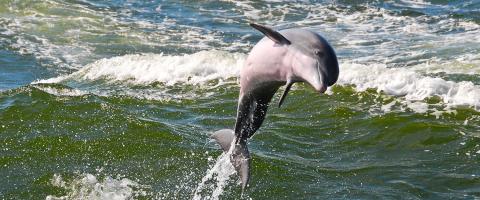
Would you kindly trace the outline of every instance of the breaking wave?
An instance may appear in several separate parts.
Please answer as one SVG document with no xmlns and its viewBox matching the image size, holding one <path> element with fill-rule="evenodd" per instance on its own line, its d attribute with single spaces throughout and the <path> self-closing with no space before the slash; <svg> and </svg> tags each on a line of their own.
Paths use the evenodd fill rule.
<svg viewBox="0 0 480 200">
<path fill-rule="evenodd" d="M 217 87 L 223 83 L 230 82 L 237 77 L 246 57 L 246 54 L 212 50 L 178 56 L 173 56 L 158 54 L 136 55 L 129 55 L 100 60 L 88 65 L 76 72 L 68 75 L 50 79 L 36 81 L 35 83 L 67 83 L 73 81 L 107 84 L 118 84 L 126 86 L 149 86 L 156 83 L 161 83 L 166 87 L 178 84 L 197 85 L 206 85 L 215 79 L 219 82 L 212 87 Z M 462 81 L 458 82 L 430 76 L 421 72 L 428 71 L 429 65 L 425 64 L 420 71 L 408 68 L 392 68 L 384 64 L 364 64 L 352 62 L 342 62 L 340 66 L 340 75 L 337 85 L 353 85 L 357 92 L 362 92 L 368 89 L 374 89 L 389 95 L 403 97 L 409 101 L 419 101 L 438 96 L 446 106 L 468 106 L 480 110 L 480 86 L 476 85 L 470 81 Z M 82 90 L 65 90 L 66 94 L 59 94 L 64 90 L 61 91 L 46 87 L 42 87 L 50 93 L 61 95 L 82 95 L 86 93 Z M 154 87 L 147 90 L 152 94 L 163 89 Z M 133 94 L 130 90 L 126 95 L 140 95 L 138 93 Z M 432 65 L 433 69 L 438 65 Z"/>
</svg>

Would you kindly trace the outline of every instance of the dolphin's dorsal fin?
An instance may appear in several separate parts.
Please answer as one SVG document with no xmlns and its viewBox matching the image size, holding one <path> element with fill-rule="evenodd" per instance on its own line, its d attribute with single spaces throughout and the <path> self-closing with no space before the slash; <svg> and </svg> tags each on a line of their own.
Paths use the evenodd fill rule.
<svg viewBox="0 0 480 200">
<path fill-rule="evenodd" d="M 286 86 L 286 87 L 283 94 L 282 95 L 279 102 L 278 107 L 280 108 L 283 102 L 289 91 L 291 87 L 294 83 L 293 81 L 289 80 L 288 79 Z"/>
<path fill-rule="evenodd" d="M 268 27 L 261 25 L 253 23 L 250 23 L 249 25 L 263 33 L 266 36 L 276 43 L 279 44 L 286 45 L 290 45 L 291 43 L 291 42 L 278 32 Z"/>
</svg>

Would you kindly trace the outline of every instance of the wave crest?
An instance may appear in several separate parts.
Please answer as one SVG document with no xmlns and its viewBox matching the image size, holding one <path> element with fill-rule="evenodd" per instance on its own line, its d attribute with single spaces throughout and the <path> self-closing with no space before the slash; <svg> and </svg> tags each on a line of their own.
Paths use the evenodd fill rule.
<svg viewBox="0 0 480 200">
<path fill-rule="evenodd" d="M 172 56 L 160 54 L 128 55 L 99 60 L 86 66 L 80 70 L 69 75 L 35 82 L 36 83 L 57 83 L 70 80 L 80 80 L 92 81 L 103 80 L 109 82 L 119 82 L 137 85 L 146 85 L 159 82 L 168 85 L 173 85 L 177 83 L 184 83 L 196 85 L 212 80 L 223 79 L 227 79 L 233 77 L 237 77 L 245 59 L 244 54 L 212 50 L 213 51 L 202 51 L 197 53 L 178 56 Z"/>
</svg>

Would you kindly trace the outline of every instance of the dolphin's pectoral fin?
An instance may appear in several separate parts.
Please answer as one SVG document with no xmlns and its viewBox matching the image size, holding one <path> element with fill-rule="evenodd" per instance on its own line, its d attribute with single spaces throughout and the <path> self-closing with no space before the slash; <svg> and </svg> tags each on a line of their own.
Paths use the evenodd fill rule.
<svg viewBox="0 0 480 200">
<path fill-rule="evenodd" d="M 263 33 L 266 36 L 275 42 L 275 43 L 280 44 L 290 45 L 291 43 L 291 42 L 278 32 L 268 27 L 261 25 L 253 23 L 250 23 L 249 25 Z"/>
<path fill-rule="evenodd" d="M 234 138 L 234 131 L 230 129 L 224 129 L 217 131 L 210 136 L 212 138 L 219 144 L 224 152 L 228 151 Z"/>
<path fill-rule="evenodd" d="M 240 144 L 236 144 L 231 156 L 231 161 L 236 171 L 240 177 L 241 182 L 242 186 L 242 191 L 244 191 L 247 185 L 248 185 L 250 173 L 249 171 L 250 167 L 250 156 L 246 143 L 238 143 Z"/>
<path fill-rule="evenodd" d="M 285 89 L 284 92 L 281 97 L 279 102 L 278 107 L 280 108 L 291 87 L 294 83 L 295 82 L 289 81 L 288 81 Z"/>
</svg>

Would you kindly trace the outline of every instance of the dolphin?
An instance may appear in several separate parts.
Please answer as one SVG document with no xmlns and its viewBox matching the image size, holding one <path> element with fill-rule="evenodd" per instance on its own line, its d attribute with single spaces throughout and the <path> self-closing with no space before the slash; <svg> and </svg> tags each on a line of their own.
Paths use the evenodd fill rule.
<svg viewBox="0 0 480 200">
<path fill-rule="evenodd" d="M 230 152 L 230 160 L 240 177 L 243 192 L 249 182 L 250 172 L 250 155 L 247 146 L 247 139 L 251 138 L 261 125 L 265 118 L 270 101 L 279 88 L 285 85 L 285 89 L 278 103 L 278 108 L 282 105 L 292 85 L 298 82 L 308 82 L 318 93 L 324 93 L 328 87 L 336 83 L 339 73 L 338 61 L 334 50 L 331 46 L 323 37 L 316 33 L 305 29 L 288 29 L 277 31 L 262 25 L 250 23 L 252 27 L 263 33 L 266 37 L 262 38 L 251 50 L 240 73 L 240 90 L 236 122 L 234 129 L 223 129 L 215 132 L 210 136 L 220 145 L 224 152 Z"/>
</svg>

